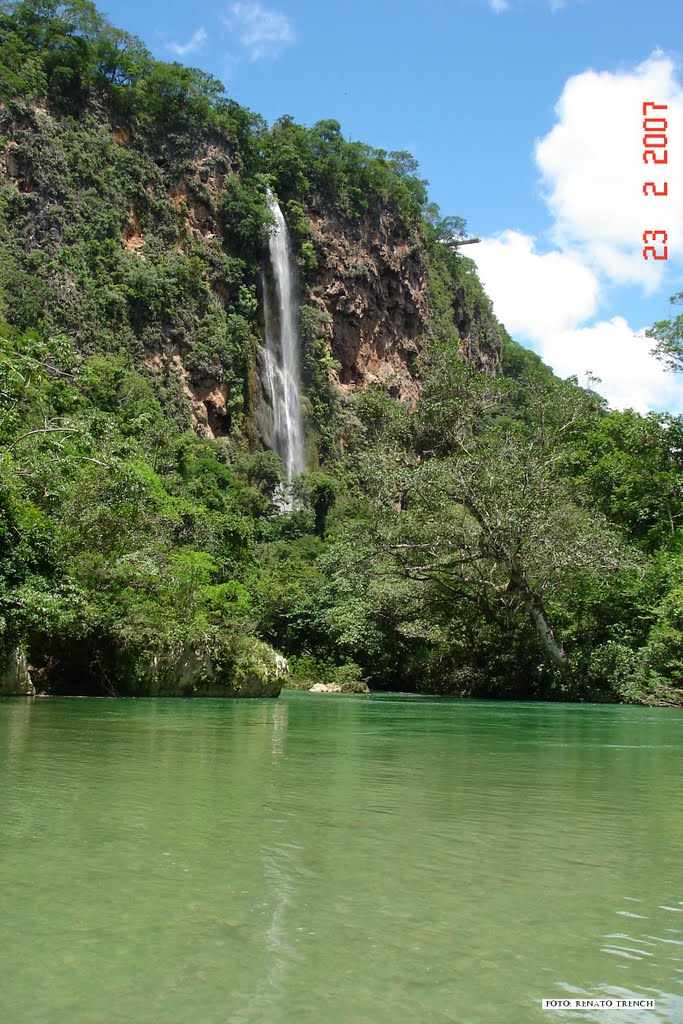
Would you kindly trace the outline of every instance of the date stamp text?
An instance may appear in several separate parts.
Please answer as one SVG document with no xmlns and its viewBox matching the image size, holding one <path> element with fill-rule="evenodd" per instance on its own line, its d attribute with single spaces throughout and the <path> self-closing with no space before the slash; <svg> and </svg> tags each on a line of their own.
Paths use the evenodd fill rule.
<svg viewBox="0 0 683 1024">
<path fill-rule="evenodd" d="M 667 136 L 668 122 L 666 117 L 654 113 L 659 111 L 667 112 L 668 104 L 657 104 L 652 101 L 647 101 L 642 104 L 643 122 L 643 160 L 645 164 L 668 165 L 668 140 Z M 642 252 L 644 259 L 666 260 L 668 256 L 668 233 L 661 229 L 654 230 L 650 229 L 643 232 L 642 238 L 644 245 Z M 648 196 L 668 196 L 668 181 L 648 181 L 643 184 L 643 195 Z"/>
</svg>

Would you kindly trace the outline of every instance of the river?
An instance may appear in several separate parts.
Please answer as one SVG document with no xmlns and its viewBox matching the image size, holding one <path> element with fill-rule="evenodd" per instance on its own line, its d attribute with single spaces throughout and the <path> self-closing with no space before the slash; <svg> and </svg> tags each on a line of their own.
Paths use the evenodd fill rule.
<svg viewBox="0 0 683 1024">
<path fill-rule="evenodd" d="M 0 867 L 2 879 L 0 1018 L 8 1024 L 461 1024 L 527 1024 L 595 1020 L 607 1024 L 682 1024 L 683 1013 L 683 711 L 620 706 L 470 702 L 394 695 L 336 696 L 285 693 L 277 700 L 12 700 L 0 705 Z M 540 1000 L 582 996 L 654 998 L 655 1010 L 541 1011 Z"/>
</svg>

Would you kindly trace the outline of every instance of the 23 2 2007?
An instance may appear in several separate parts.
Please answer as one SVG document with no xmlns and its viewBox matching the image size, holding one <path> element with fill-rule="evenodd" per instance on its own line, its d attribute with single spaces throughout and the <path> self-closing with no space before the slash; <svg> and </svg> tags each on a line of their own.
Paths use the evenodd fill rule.
<svg viewBox="0 0 683 1024">
<path fill-rule="evenodd" d="M 648 164 L 668 164 L 667 134 L 668 122 L 664 116 L 649 116 L 654 111 L 667 111 L 668 104 L 657 104 L 652 101 L 647 101 L 642 104 L 643 122 L 643 163 Z M 642 239 L 645 244 L 642 251 L 644 259 L 666 260 L 668 256 L 668 234 L 664 229 L 643 231 Z M 668 196 L 668 181 L 657 183 L 653 181 L 643 183 L 643 195 L 648 196 Z M 661 244 L 661 249 L 656 248 Z"/>
</svg>

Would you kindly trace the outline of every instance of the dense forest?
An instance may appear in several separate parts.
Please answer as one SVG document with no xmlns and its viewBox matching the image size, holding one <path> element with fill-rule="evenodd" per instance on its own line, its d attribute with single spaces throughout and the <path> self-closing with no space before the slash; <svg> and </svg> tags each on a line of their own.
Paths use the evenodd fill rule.
<svg viewBox="0 0 683 1024">
<path fill-rule="evenodd" d="M 410 156 L 347 140 L 335 120 L 304 127 L 285 116 L 272 125 L 227 97 L 220 83 L 199 70 L 155 60 L 139 40 L 113 27 L 88 0 L 0 2 L 0 500 L 0 657 L 8 680 L 29 667 L 36 688 L 53 693 L 117 694 L 267 692 L 287 658 L 292 686 L 318 681 L 461 696 L 680 703 L 683 693 L 683 424 L 679 416 L 612 411 L 597 393 L 556 377 L 538 358 L 507 337 L 460 246 L 466 222 L 436 210 Z M 274 500 L 283 467 L 259 431 L 258 349 L 264 334 L 260 282 L 269 227 L 268 191 L 277 196 L 287 219 L 301 282 L 302 383 L 309 471 L 295 481 L 297 501 L 284 513 Z M 652 337 L 674 372 L 681 367 L 681 317 L 654 326 Z M 373 315 L 376 333 L 356 341 Z"/>
</svg>

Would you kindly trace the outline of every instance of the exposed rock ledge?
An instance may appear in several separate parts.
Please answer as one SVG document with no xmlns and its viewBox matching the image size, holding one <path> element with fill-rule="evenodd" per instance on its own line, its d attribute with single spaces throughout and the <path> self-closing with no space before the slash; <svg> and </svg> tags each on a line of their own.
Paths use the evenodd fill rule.
<svg viewBox="0 0 683 1024">
<path fill-rule="evenodd" d="M 313 693 L 345 693 L 366 694 L 370 692 L 366 683 L 354 680 L 341 683 L 316 683 L 309 688 L 308 692 Z"/>
<path fill-rule="evenodd" d="M 262 641 L 250 637 L 244 639 L 225 662 L 209 650 L 185 650 L 175 657 L 158 656 L 139 666 L 129 693 L 138 696 L 245 697 L 278 697 L 289 670 L 287 660 Z"/>
<path fill-rule="evenodd" d="M 379 383 L 400 400 L 414 401 L 419 391 L 414 364 L 426 334 L 428 318 L 428 291 L 426 262 L 417 236 L 413 236 L 397 218 L 387 211 L 353 223 L 330 214 L 319 201 L 312 209 L 309 223 L 318 261 L 318 271 L 312 276 L 305 301 L 330 317 L 328 339 L 333 357 L 339 363 L 338 384 L 345 390 Z"/>
<path fill-rule="evenodd" d="M 197 646 L 187 646 L 173 651 L 160 648 L 156 653 L 127 651 L 109 651 L 105 665 L 88 648 L 81 649 L 76 642 L 43 665 L 32 670 L 35 683 L 45 695 L 68 696 L 153 697 L 278 697 L 289 673 L 288 661 L 266 643 L 253 636 L 223 636 L 218 632 Z"/>
<path fill-rule="evenodd" d="M 27 666 L 26 658 L 22 651 L 14 650 L 0 668 L 0 696 L 23 695 L 33 695 L 35 691 Z"/>
</svg>

